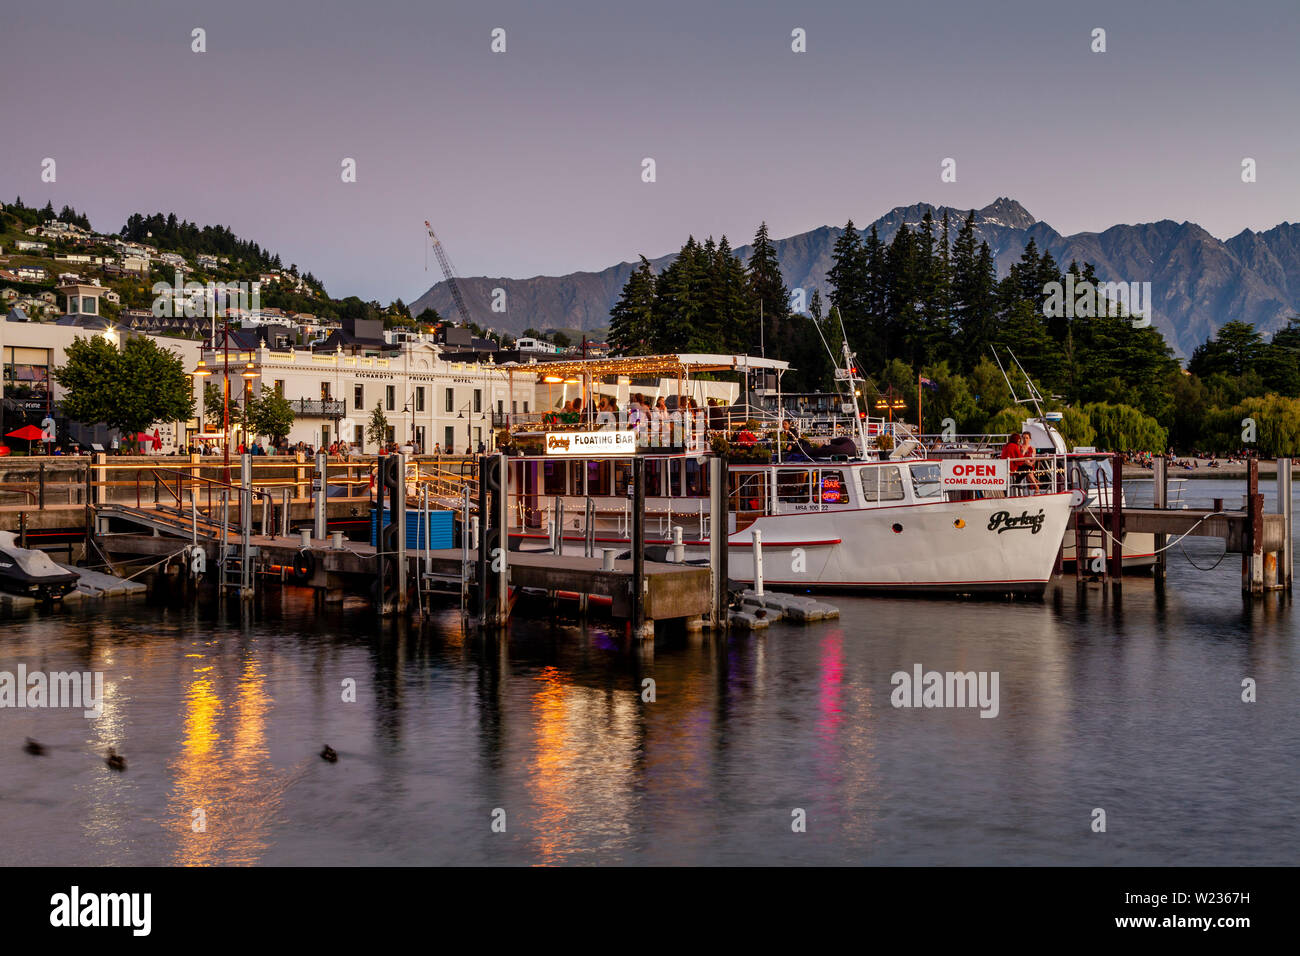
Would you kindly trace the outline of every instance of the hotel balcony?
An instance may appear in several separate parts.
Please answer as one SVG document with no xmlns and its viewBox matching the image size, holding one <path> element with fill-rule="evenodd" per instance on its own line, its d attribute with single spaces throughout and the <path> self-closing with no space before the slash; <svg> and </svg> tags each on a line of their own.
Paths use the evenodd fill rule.
<svg viewBox="0 0 1300 956">
<path fill-rule="evenodd" d="M 345 404 L 343 400 L 321 399 L 312 400 L 306 399 L 289 400 L 296 417 L 318 417 L 335 419 L 343 417 L 345 413 Z"/>
</svg>

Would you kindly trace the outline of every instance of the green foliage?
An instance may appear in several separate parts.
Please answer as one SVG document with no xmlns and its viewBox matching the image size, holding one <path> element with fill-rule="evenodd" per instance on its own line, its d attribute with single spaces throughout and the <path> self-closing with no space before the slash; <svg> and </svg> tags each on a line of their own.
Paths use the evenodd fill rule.
<svg viewBox="0 0 1300 956">
<path fill-rule="evenodd" d="M 74 420 L 87 424 L 103 423 L 131 436 L 156 422 L 188 419 L 193 412 L 192 382 L 179 356 L 158 346 L 151 338 L 128 337 L 120 349 L 101 335 L 88 339 L 76 337 L 66 350 L 67 364 L 53 371 L 54 378 L 67 392 L 62 403 L 63 412 Z"/>
<path fill-rule="evenodd" d="M 1110 451 L 1129 452 L 1152 451 L 1159 452 L 1167 449 L 1168 431 L 1154 419 L 1135 408 L 1126 405 L 1095 402 L 1084 407 L 1091 426 L 1096 432 L 1095 442 L 1097 447 Z"/>
<path fill-rule="evenodd" d="M 264 388 L 259 396 L 248 402 L 248 424 L 253 434 L 269 436 L 275 444 L 287 437 L 292 427 L 295 417 L 292 404 L 276 389 Z"/>
<path fill-rule="evenodd" d="M 389 424 L 382 407 L 382 403 L 377 402 L 371 414 L 366 429 L 366 437 L 368 442 L 380 446 L 387 442 Z"/>
<path fill-rule="evenodd" d="M 1300 453 L 1300 399 L 1275 395 L 1267 395 L 1248 398 L 1230 407 L 1211 409 L 1204 422 L 1205 435 L 1204 443 L 1217 453 L 1231 453 L 1249 449 L 1263 457 L 1296 456 Z M 1247 426 L 1254 431 L 1254 442 L 1247 441 Z"/>
<path fill-rule="evenodd" d="M 226 408 L 223 402 L 223 386 L 217 382 L 209 380 L 204 383 L 204 422 L 209 429 L 222 430 Z M 229 406 L 230 420 L 232 426 L 238 422 L 240 417 L 239 394 L 233 391 L 233 383 Z"/>
<path fill-rule="evenodd" d="M 1022 406 L 1010 406 L 1003 409 L 989 419 L 984 429 L 984 433 L 994 435 L 1006 435 L 1018 433 L 1022 430 L 1023 423 L 1026 415 Z"/>
<path fill-rule="evenodd" d="M 239 260 L 255 269 L 281 268 L 279 257 L 261 249 L 257 243 L 241 240 L 226 226 L 200 226 L 180 219 L 173 213 L 167 215 L 157 213 L 147 216 L 136 213 L 129 217 L 119 233 L 124 240 L 144 243 L 190 255 L 202 253 Z"/>
<path fill-rule="evenodd" d="M 1063 409 L 1063 417 L 1058 429 L 1067 444 L 1067 448 L 1073 448 L 1077 446 L 1094 447 L 1097 436 L 1096 429 L 1092 426 L 1090 416 L 1086 411 L 1077 408 L 1070 407 Z"/>
</svg>

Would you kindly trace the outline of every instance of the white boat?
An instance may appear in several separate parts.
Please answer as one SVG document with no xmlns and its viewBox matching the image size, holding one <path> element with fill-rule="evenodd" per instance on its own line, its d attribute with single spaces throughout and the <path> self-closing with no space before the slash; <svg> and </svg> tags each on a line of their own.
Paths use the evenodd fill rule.
<svg viewBox="0 0 1300 956">
<path fill-rule="evenodd" d="M 594 380 L 603 374 L 625 384 L 649 370 L 675 372 L 679 383 L 693 370 L 755 370 L 776 379 L 778 417 L 766 422 L 774 435 L 757 462 L 733 463 L 728 467 L 727 512 L 728 578 L 744 583 L 755 581 L 755 536 L 759 538 L 766 587 L 839 590 L 862 593 L 881 591 L 961 595 L 981 593 L 1041 595 L 1053 573 L 1070 513 L 1071 495 L 1064 482 L 1000 491 L 955 491 L 941 485 L 941 465 L 898 425 L 868 418 L 857 406 L 862 383 L 847 345 L 835 380 L 843 385 L 847 429 L 835 428 L 820 449 L 785 434 L 779 381 L 785 362 L 741 356 L 658 356 L 551 364 L 522 373 L 583 382 L 583 397 L 595 394 Z M 516 454 L 509 458 L 510 534 L 515 545 L 537 549 L 558 545 L 569 554 L 631 544 L 633 457 L 645 461 L 645 545 L 666 550 L 679 532 L 686 561 L 708 562 L 711 538 L 705 423 L 711 414 L 689 408 L 669 426 L 650 422 L 648 443 L 644 415 L 609 418 L 603 427 L 590 415 L 570 433 L 554 420 L 540 428 L 529 422 L 509 435 Z M 575 447 L 593 448 L 601 444 L 619 448 L 618 455 L 574 454 Z M 682 449 L 660 453 L 654 435 L 666 435 Z M 747 400 L 740 422 L 758 417 Z M 1059 461 L 1051 471 L 1065 473 Z"/>
<path fill-rule="evenodd" d="M 960 595 L 980 593 L 1039 595 L 1052 575 L 1070 511 L 1069 491 L 952 500 L 939 484 L 940 462 L 931 459 L 735 464 L 728 469 L 728 577 L 742 583 L 754 582 L 754 532 L 759 532 L 765 587 L 881 591 Z M 525 548 L 553 546 L 553 522 L 560 519 L 565 552 L 630 544 L 633 515 L 627 489 L 633 478 L 630 460 L 549 460 L 543 457 L 510 458 L 511 536 Z M 708 474 L 696 455 L 644 455 L 647 489 L 645 500 L 646 546 L 668 550 L 679 527 L 687 561 L 708 561 L 710 540 Z M 590 545 L 586 543 L 588 520 L 592 528 Z"/>
</svg>

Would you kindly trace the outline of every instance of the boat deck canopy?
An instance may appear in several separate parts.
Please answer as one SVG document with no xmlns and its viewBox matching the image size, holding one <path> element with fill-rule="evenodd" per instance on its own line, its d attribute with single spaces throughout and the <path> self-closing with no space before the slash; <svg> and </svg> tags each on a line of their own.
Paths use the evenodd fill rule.
<svg viewBox="0 0 1300 956">
<path fill-rule="evenodd" d="M 684 353 L 680 354 L 613 357 L 583 360 L 553 361 L 503 366 L 512 374 L 517 372 L 553 376 L 594 376 L 617 375 L 634 377 L 651 375 L 667 377 L 684 376 L 694 373 L 735 371 L 770 370 L 783 373 L 789 369 L 789 362 L 743 355 Z"/>
</svg>

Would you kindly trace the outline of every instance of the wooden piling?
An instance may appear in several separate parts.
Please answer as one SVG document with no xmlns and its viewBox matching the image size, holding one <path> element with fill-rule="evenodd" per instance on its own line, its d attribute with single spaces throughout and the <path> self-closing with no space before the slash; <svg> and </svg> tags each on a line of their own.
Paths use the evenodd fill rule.
<svg viewBox="0 0 1300 956">
<path fill-rule="evenodd" d="M 1113 457 L 1113 472 L 1111 490 L 1111 547 L 1110 572 L 1113 588 L 1117 590 L 1122 587 L 1123 535 L 1123 501 L 1122 478 L 1123 456 L 1117 452 Z"/>
<path fill-rule="evenodd" d="M 1290 592 L 1292 585 L 1294 557 L 1292 539 L 1293 528 L 1292 479 L 1293 462 L 1290 457 L 1277 459 L 1276 483 L 1278 510 L 1283 517 L 1283 527 L 1282 544 L 1278 552 L 1278 568 L 1277 575 L 1279 587 Z"/>
<path fill-rule="evenodd" d="M 710 506 L 709 527 L 710 563 L 713 574 L 709 620 L 714 628 L 725 630 L 729 627 L 728 598 L 728 575 L 727 462 L 720 455 L 709 459 Z"/>
<path fill-rule="evenodd" d="M 644 550 L 645 492 L 645 463 L 643 458 L 638 457 L 633 460 L 632 532 L 631 537 L 633 570 L 630 599 L 631 614 L 630 619 L 633 638 L 647 639 L 644 596 L 645 584 Z M 653 623 L 649 627 L 649 639 L 653 640 Z"/>
<path fill-rule="evenodd" d="M 1163 456 L 1158 456 L 1153 459 L 1153 467 L 1154 507 L 1161 509 L 1168 509 L 1168 480 L 1167 459 Z M 1157 587 L 1164 587 L 1166 580 L 1166 553 L 1167 535 L 1158 532 L 1155 537 L 1156 562 L 1154 574 Z"/>
<path fill-rule="evenodd" d="M 1263 532 L 1263 496 L 1259 492 L 1258 458 L 1251 457 L 1248 461 L 1246 507 L 1248 518 L 1246 528 L 1246 546 L 1243 550 L 1242 579 L 1243 592 L 1254 594 L 1262 593 L 1264 589 Z"/>
</svg>

